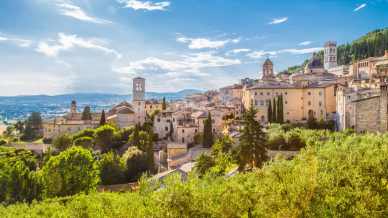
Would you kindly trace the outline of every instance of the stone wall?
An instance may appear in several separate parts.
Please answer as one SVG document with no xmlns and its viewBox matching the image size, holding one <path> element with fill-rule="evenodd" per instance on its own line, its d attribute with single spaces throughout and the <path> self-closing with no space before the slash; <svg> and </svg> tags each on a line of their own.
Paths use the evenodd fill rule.
<svg viewBox="0 0 388 218">
<path fill-rule="evenodd" d="M 355 102 L 355 115 L 356 119 L 355 130 L 358 132 L 376 132 L 380 130 L 380 113 L 379 115 L 380 107 L 380 98 L 379 96 L 375 96 L 373 97 L 372 97 L 356 101 Z"/>
</svg>

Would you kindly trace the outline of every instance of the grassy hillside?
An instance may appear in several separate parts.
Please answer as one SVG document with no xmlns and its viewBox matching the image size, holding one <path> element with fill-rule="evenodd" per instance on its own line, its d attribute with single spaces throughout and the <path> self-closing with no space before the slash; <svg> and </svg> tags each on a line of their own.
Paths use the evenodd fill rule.
<svg viewBox="0 0 388 218">
<path fill-rule="evenodd" d="M 299 134 L 308 145 L 296 158 L 290 161 L 279 159 L 264 166 L 263 169 L 226 179 L 222 177 L 198 179 L 194 177 L 184 184 L 175 178 L 170 178 L 166 183 L 165 188 L 155 191 L 152 185 L 143 183 L 139 192 L 118 194 L 114 193 L 99 193 L 88 195 L 80 195 L 68 198 L 48 200 L 31 204 L 18 204 L 0 208 L 0 217 L 388 217 L 388 134 L 382 135 L 355 135 L 348 133 L 331 133 L 327 131 L 299 130 Z"/>
<path fill-rule="evenodd" d="M 352 42 L 337 46 L 338 65 L 343 65 L 353 63 L 351 62 L 356 61 L 370 57 L 376 57 L 383 56 L 385 50 L 388 50 L 388 27 L 383 29 L 378 29 L 374 31 L 370 32 L 356 40 Z M 300 65 L 289 67 L 286 71 L 291 74 L 294 73 L 299 72 L 305 68 L 303 67 L 307 64 L 308 60 Z M 316 54 L 321 58 L 323 64 L 323 51 L 321 51 Z"/>
</svg>

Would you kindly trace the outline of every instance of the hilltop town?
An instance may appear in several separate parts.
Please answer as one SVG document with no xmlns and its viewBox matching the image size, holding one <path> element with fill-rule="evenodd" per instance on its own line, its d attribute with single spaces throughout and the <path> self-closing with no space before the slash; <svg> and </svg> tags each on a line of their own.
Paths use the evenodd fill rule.
<svg viewBox="0 0 388 218">
<path fill-rule="evenodd" d="M 348 174 L 333 170 L 353 167 L 354 163 L 360 165 L 358 157 L 367 158 L 362 164 L 369 168 L 370 159 L 375 159 L 373 168 L 380 168 L 386 158 L 385 142 L 388 129 L 388 50 L 381 56 L 362 59 L 343 65 L 338 65 L 337 42 L 329 41 L 324 44 L 323 57 L 314 53 L 299 72 L 283 72 L 275 74 L 276 64 L 267 57 L 258 71 L 257 78 L 243 78 L 237 83 L 218 89 L 190 95 L 181 100 L 168 101 L 164 98 L 160 100 L 146 98 L 147 78 L 138 77 L 132 78 L 132 102 L 123 101 L 105 110 L 93 111 L 89 104 L 80 109 L 76 99 L 72 100 L 65 115 L 42 118 L 38 112 L 32 113 L 26 121 L 20 121 L 6 128 L 0 140 L 0 165 L 7 169 L 5 178 L 0 176 L 1 183 L 8 187 L 0 196 L 0 200 L 10 208 L 0 207 L 0 211 L 20 211 L 12 207 L 13 203 L 71 196 L 70 203 L 84 198 L 101 206 L 98 199 L 106 199 L 97 194 L 78 196 L 79 193 L 111 192 L 124 193 L 123 195 L 112 195 L 116 205 L 119 196 L 129 199 L 141 196 L 153 202 L 158 201 L 158 194 L 165 198 L 177 187 L 181 195 L 188 186 L 192 188 L 191 193 L 198 193 L 201 187 L 210 187 L 202 197 L 223 199 L 224 195 L 217 192 L 220 188 L 236 187 L 236 181 L 242 185 L 241 191 L 251 194 L 258 194 L 251 187 L 260 187 L 259 193 L 267 187 L 280 187 L 279 178 L 294 178 L 284 184 L 299 186 L 298 179 L 302 179 L 302 189 L 314 193 L 313 180 L 325 191 L 338 187 L 337 183 L 324 184 L 314 176 L 330 176 L 332 182 L 339 178 L 353 180 L 363 173 L 363 168 L 356 168 Z M 155 213 L 157 217 L 170 212 L 158 203 L 154 212 L 135 211 L 133 216 Z M 378 177 L 384 178 L 384 172 L 377 171 L 371 176 L 362 176 L 364 182 L 369 184 Z M 370 210 L 384 206 L 385 202 L 362 206 Z M 217 209 L 217 214 L 221 217 L 230 212 L 223 209 Z M 42 213 L 33 205 L 29 205 L 36 215 Z M 60 199 L 59 207 L 69 208 L 67 204 Z M 45 216 L 56 215 L 56 211 L 45 211 Z M 334 166 L 325 165 L 328 155 Z M 322 164 L 321 170 L 316 172 L 316 163 Z M 181 213 L 176 211 L 177 207 L 173 207 L 174 217 Z M 314 194 L 323 199 L 327 194 Z M 237 213 L 241 209 L 235 208 L 230 213 Z M 244 213 L 249 209 L 242 203 Z M 135 199 L 127 207 L 139 201 Z M 263 198 L 256 195 L 255 201 Z M 214 200 L 216 205 L 223 201 Z M 348 195 L 342 191 L 338 195 Z M 143 209 L 150 207 L 144 203 Z M 144 195 L 144 189 L 150 190 Z"/>
<path fill-rule="evenodd" d="M 301 73 L 274 75 L 274 63 L 268 58 L 263 62 L 261 78 L 244 78 L 238 83 L 220 89 L 192 95 L 183 100 L 170 102 L 145 99 L 146 85 L 146 79 L 139 77 L 133 78 L 132 102 L 123 102 L 116 105 L 107 111 L 99 112 L 90 112 L 90 108 L 86 108 L 89 112 L 87 117 L 77 106 L 76 98 L 70 105 L 69 112 L 64 116 L 57 117 L 43 121 L 42 131 L 44 140 L 50 141 L 65 134 L 74 134 L 83 130 L 97 128 L 103 122 L 121 129 L 144 125 L 147 121 L 151 123 L 153 132 L 156 136 L 153 148 L 159 171 L 176 169 L 186 164 L 191 164 L 200 154 L 209 150 L 202 142 L 205 129 L 204 123 L 211 115 L 212 131 L 213 137 L 229 136 L 238 140 L 243 112 L 253 107 L 256 111 L 256 119 L 263 126 L 273 123 L 306 124 L 313 122 L 325 124 L 334 130 L 352 129 L 356 132 L 384 132 L 388 130 L 387 115 L 387 102 L 388 50 L 382 57 L 372 57 L 357 61 L 349 65 L 337 65 L 337 50 L 335 42 L 330 41 L 324 44 L 324 56 L 323 63 L 314 53 Z"/>
</svg>

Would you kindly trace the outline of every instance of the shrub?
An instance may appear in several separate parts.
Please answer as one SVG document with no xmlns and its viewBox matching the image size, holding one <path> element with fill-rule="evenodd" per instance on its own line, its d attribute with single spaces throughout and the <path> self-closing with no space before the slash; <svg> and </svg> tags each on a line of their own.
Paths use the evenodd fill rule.
<svg viewBox="0 0 388 218">
<path fill-rule="evenodd" d="M 56 137 L 53 141 L 53 146 L 60 151 L 66 150 L 68 148 L 73 145 L 72 137 L 67 134 L 66 134 Z"/>
</svg>

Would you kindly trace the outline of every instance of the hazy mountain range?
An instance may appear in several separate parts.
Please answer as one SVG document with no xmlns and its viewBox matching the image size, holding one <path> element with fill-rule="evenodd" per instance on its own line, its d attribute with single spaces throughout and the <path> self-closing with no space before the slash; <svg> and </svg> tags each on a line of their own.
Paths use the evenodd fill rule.
<svg viewBox="0 0 388 218">
<path fill-rule="evenodd" d="M 22 119 L 29 115 L 32 112 L 36 111 L 41 113 L 43 117 L 50 117 L 62 115 L 68 111 L 72 100 L 77 100 L 78 110 L 82 111 L 83 107 L 87 105 L 91 106 L 92 110 L 96 111 L 100 111 L 103 109 L 108 109 L 113 106 L 113 105 L 123 101 L 131 101 L 131 95 L 108 94 L 96 93 L 71 93 L 73 94 L 53 95 L 54 96 L 46 95 L 16 96 L 4 97 L 0 96 L 0 120 L 11 120 Z M 177 92 L 169 92 L 165 93 L 149 92 L 146 93 L 146 99 L 161 99 L 164 97 L 169 101 L 179 100 L 184 98 L 189 95 L 202 92 L 201 90 L 188 89 Z"/>
</svg>

